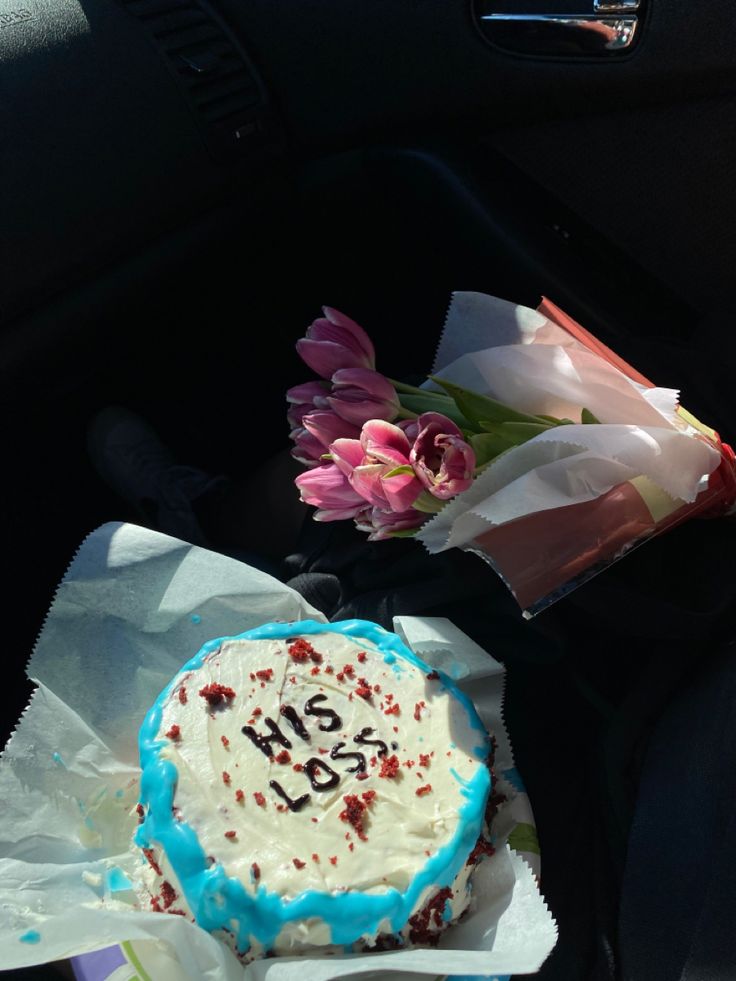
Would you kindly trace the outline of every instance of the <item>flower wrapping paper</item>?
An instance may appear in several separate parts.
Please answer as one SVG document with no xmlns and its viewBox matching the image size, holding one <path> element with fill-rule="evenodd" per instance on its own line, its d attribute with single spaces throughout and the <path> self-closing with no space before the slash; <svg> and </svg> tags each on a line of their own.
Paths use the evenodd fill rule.
<svg viewBox="0 0 736 981">
<path fill-rule="evenodd" d="M 677 522 L 733 503 L 733 454 L 716 435 L 680 409 L 677 390 L 656 387 L 546 299 L 537 311 L 480 293 L 460 292 L 453 294 L 432 375 L 496 399 L 519 411 L 571 419 L 573 424 L 555 427 L 500 455 L 476 479 L 470 488 L 452 500 L 416 534 L 431 554 L 456 546 L 476 553 L 490 563 L 510 588 L 527 616 L 533 615 L 625 554 L 631 548 Z M 583 406 L 599 420 L 598 426 L 580 423 Z"/>
<path fill-rule="evenodd" d="M 494 822 L 496 853 L 480 863 L 475 881 L 476 910 L 444 936 L 439 947 L 361 956 L 274 958 L 242 967 L 229 949 L 186 919 L 137 909 L 130 884 L 143 857 L 131 846 L 138 793 L 137 733 L 145 712 L 174 673 L 209 638 L 236 634 L 271 620 L 325 619 L 295 592 L 264 573 L 226 557 L 133 525 L 111 524 L 98 529 L 81 546 L 55 596 L 27 669 L 37 688 L 0 760 L 0 797 L 5 804 L 0 824 L 0 941 L 5 969 L 16 968 L 112 949 L 77 962 L 81 976 L 103 979 L 119 970 L 157 981 L 210 980 L 224 981 L 296 981 L 306 974 L 314 981 L 376 972 L 382 979 L 420 975 L 501 975 L 536 972 L 556 943 L 556 926 L 540 894 L 535 876 L 539 871 L 531 814 L 513 759 L 501 712 L 503 668 L 447 622 L 403 620 L 395 626 L 427 661 L 433 658 L 463 683 L 498 742 L 498 790 L 508 798 Z"/>
</svg>

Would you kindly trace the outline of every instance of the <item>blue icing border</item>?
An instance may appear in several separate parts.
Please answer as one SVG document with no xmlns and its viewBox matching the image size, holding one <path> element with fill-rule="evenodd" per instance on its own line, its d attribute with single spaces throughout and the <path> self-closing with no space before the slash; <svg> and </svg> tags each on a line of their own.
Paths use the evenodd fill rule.
<svg viewBox="0 0 736 981">
<path fill-rule="evenodd" d="M 337 633 L 369 640 L 395 670 L 401 671 L 401 658 L 429 674 L 433 669 L 413 653 L 396 635 L 371 622 L 357 619 L 332 623 L 305 621 L 266 624 L 234 636 L 207 641 L 159 695 L 140 727 L 141 803 L 148 806 L 147 813 L 135 836 L 136 844 L 145 849 L 153 840 L 163 848 L 177 876 L 197 923 L 208 931 L 237 929 L 237 947 L 244 953 L 254 937 L 267 948 L 272 945 L 286 922 L 317 916 L 330 927 L 332 944 L 349 945 L 365 934 L 376 934 L 382 920 L 388 919 L 394 932 L 399 931 L 407 922 L 423 890 L 431 886 L 443 889 L 454 881 L 481 832 L 485 808 L 491 782 L 489 770 L 481 765 L 471 779 L 462 783 L 459 791 L 465 802 L 458 810 L 459 823 L 452 840 L 431 856 L 403 893 L 393 888 L 381 894 L 364 894 L 360 892 L 327 893 L 308 889 L 289 901 L 259 885 L 254 896 L 248 893 L 238 878 L 227 876 L 221 864 L 210 865 L 196 833 L 186 822 L 173 819 L 172 808 L 178 774 L 174 764 L 158 755 L 167 742 L 156 738 L 161 722 L 163 707 L 182 674 L 199 669 L 209 655 L 227 641 L 282 639 L 298 634 Z M 443 686 L 464 706 L 471 726 L 483 736 L 473 751 L 477 759 L 486 760 L 491 742 L 470 699 L 443 672 L 438 672 Z"/>
</svg>

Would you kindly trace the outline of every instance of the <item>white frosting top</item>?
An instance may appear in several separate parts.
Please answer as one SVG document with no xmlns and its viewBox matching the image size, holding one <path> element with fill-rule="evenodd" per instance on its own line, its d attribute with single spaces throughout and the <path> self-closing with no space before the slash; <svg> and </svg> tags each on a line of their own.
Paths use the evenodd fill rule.
<svg viewBox="0 0 736 981">
<path fill-rule="evenodd" d="M 174 809 L 196 833 L 203 850 L 254 894 L 260 884 L 287 900 L 307 890 L 380 892 L 391 886 L 402 892 L 434 853 L 452 840 L 457 828 L 463 788 L 483 763 L 478 757 L 479 732 L 471 727 L 465 707 L 445 690 L 442 683 L 406 661 L 389 664 L 371 642 L 327 632 L 290 644 L 288 640 L 228 640 L 205 658 L 201 668 L 182 676 L 164 703 L 159 735 L 168 740 L 159 757 L 173 762 L 178 773 Z"/>
</svg>

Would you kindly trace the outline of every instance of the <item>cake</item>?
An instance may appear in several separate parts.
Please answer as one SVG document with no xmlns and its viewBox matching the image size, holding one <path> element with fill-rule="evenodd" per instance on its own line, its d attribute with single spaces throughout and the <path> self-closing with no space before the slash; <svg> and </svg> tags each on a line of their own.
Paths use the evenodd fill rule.
<svg viewBox="0 0 736 981">
<path fill-rule="evenodd" d="M 312 621 L 267 624 L 237 636 L 210 640 L 173 678 L 149 711 L 140 730 L 141 786 L 135 847 L 142 850 L 138 891 L 148 909 L 187 916 L 231 946 L 244 962 L 259 956 L 370 950 L 431 944 L 470 907 L 472 872 L 484 854 L 492 852 L 486 811 L 491 788 L 490 739 L 468 698 L 446 677 L 428 667 L 393 634 L 372 623 L 354 620 L 329 624 Z"/>
</svg>

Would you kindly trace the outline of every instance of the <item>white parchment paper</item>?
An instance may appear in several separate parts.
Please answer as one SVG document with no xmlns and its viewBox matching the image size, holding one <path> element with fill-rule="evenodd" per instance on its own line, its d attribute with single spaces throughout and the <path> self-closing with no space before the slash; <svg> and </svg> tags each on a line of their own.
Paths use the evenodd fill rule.
<svg viewBox="0 0 736 981">
<path fill-rule="evenodd" d="M 643 476 L 670 498 L 673 512 L 684 502 L 692 502 L 707 485 L 709 476 L 722 461 L 719 452 L 676 414 L 678 391 L 671 389 L 642 387 L 537 311 L 477 292 L 454 292 L 432 374 L 476 392 L 490 396 L 520 411 L 580 421 L 582 408 L 588 408 L 603 425 L 567 425 L 554 428 L 496 458 L 471 486 L 422 527 L 417 535 L 431 553 L 466 545 L 483 531 L 530 514 L 591 501 L 626 481 Z"/>
<path fill-rule="evenodd" d="M 506 844 L 510 820 L 499 821 L 496 854 L 481 863 L 475 884 L 475 911 L 446 935 L 439 950 L 398 951 L 368 956 L 280 958 L 257 962 L 244 969 L 226 947 L 184 918 L 138 910 L 124 879 L 142 859 L 129 845 L 137 823 L 133 811 L 138 798 L 137 731 L 147 710 L 176 671 L 209 639 L 238 633 L 271 620 L 325 619 L 295 592 L 264 573 L 226 557 L 132 525 L 111 523 L 97 530 L 82 545 L 54 599 L 28 668 L 37 688 L 0 761 L 0 942 L 4 969 L 39 964 L 133 940 L 140 956 L 148 948 L 158 966 L 153 980 L 272 981 L 318 981 L 379 971 L 382 979 L 409 973 L 474 975 L 534 973 L 554 946 L 557 929 L 544 903 L 529 864 Z M 510 773 L 514 763 L 501 715 L 503 668 L 490 658 L 484 674 L 480 649 L 448 622 L 405 619 L 397 625 L 410 645 L 416 632 L 418 654 L 431 663 L 434 649 L 441 665 L 451 662 L 498 739 L 500 766 Z"/>
</svg>

